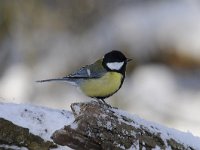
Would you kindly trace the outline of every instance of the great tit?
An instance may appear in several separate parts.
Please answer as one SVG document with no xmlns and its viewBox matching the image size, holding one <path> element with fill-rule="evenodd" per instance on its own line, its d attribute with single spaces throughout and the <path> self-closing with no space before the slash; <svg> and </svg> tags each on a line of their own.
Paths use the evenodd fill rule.
<svg viewBox="0 0 200 150">
<path fill-rule="evenodd" d="M 105 54 L 103 58 L 98 60 L 94 63 L 90 65 L 87 65 L 81 68 L 77 71 L 62 78 L 49 79 L 45 80 L 40 80 L 36 82 L 40 82 L 59 81 L 65 81 L 80 88 L 83 93 L 88 96 L 100 100 L 105 104 L 108 104 L 103 100 L 106 98 L 110 97 L 120 89 L 123 83 L 125 76 L 126 66 L 127 64 L 131 59 L 126 58 L 124 54 L 122 52 L 115 50 L 114 50 L 110 52 L 106 54 Z"/>
</svg>

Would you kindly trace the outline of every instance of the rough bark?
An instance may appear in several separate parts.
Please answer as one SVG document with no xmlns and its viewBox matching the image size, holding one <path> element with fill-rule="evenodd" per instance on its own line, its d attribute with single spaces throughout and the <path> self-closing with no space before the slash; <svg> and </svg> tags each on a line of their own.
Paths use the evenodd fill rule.
<svg viewBox="0 0 200 150">
<path fill-rule="evenodd" d="M 145 148 L 149 150 L 154 148 L 159 149 L 191 150 L 196 149 L 189 144 L 180 143 L 180 139 L 170 138 L 174 136 L 167 136 L 174 133 L 182 133 L 179 131 L 175 132 L 170 129 L 164 130 L 168 128 L 140 119 L 139 117 L 131 115 L 109 106 L 92 101 L 88 103 L 75 103 L 71 105 L 72 110 L 75 120 L 75 121 L 59 130 L 55 131 L 52 137 L 55 143 L 61 145 L 70 147 L 74 149 L 86 150 L 93 149 L 97 150 L 100 149 L 135 149 L 141 149 Z M 12 150 L 20 148 L 26 148 L 30 150 L 45 150 L 50 149 L 57 146 L 52 142 L 48 141 L 44 141 L 41 137 L 34 135 L 28 131 L 29 129 L 21 127 L 7 120 L 0 118 L 0 150 L 8 149 Z M 187 137 L 188 137 L 188 134 L 180 134 Z M 17 147 L 13 147 L 6 147 L 12 145 Z"/>
<path fill-rule="evenodd" d="M 70 125 L 66 126 L 62 129 L 55 131 L 52 137 L 54 142 L 60 145 L 66 145 L 74 149 L 80 150 L 84 150 L 92 149 L 96 150 L 105 149 L 114 149 L 118 150 L 123 149 L 138 149 L 147 148 L 145 149 L 150 150 L 153 148 L 164 149 L 169 148 L 177 150 L 185 150 L 183 149 L 191 150 L 195 149 L 190 146 L 186 146 L 182 143 L 180 143 L 174 139 L 168 139 L 164 140 L 161 136 L 162 132 L 159 132 L 159 129 L 154 129 L 158 132 L 153 132 L 148 128 L 144 126 L 146 125 L 139 124 L 133 120 L 133 119 L 119 113 L 117 113 L 116 109 L 110 107 L 93 101 L 89 103 L 75 103 L 71 105 L 71 108 L 75 117 L 75 121 Z M 152 130 L 157 127 L 151 126 Z"/>
<path fill-rule="evenodd" d="M 44 141 L 41 137 L 34 135 L 28 131 L 30 130 L 29 129 L 18 126 L 9 121 L 2 118 L 0 118 L 0 145 L 4 145 L 3 147 L 1 146 L 0 148 L 1 150 L 6 149 L 6 150 L 10 149 L 16 149 L 16 147 L 21 148 L 26 148 L 30 150 L 47 150 L 51 148 L 55 148 L 57 146 L 52 142 L 48 141 Z M 5 148 L 10 146 L 17 146 L 13 148 Z"/>
</svg>

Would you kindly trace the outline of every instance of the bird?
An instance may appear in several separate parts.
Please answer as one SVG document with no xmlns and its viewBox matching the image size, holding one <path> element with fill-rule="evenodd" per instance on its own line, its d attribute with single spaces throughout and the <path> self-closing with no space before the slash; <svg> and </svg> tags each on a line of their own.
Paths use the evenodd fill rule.
<svg viewBox="0 0 200 150">
<path fill-rule="evenodd" d="M 62 81 L 67 82 L 78 87 L 86 96 L 97 99 L 99 101 L 97 102 L 102 102 L 103 104 L 107 104 L 104 99 L 105 99 L 111 96 L 117 92 L 121 87 L 124 81 L 126 72 L 126 67 L 128 62 L 132 60 L 133 59 L 126 58 L 126 56 L 120 51 L 116 50 L 112 50 L 104 55 L 103 57 L 92 64 L 88 65 L 82 67 L 76 71 L 66 76 L 61 78 L 57 78 L 41 80 L 35 81 L 41 83 L 45 82 L 56 81 Z"/>
</svg>

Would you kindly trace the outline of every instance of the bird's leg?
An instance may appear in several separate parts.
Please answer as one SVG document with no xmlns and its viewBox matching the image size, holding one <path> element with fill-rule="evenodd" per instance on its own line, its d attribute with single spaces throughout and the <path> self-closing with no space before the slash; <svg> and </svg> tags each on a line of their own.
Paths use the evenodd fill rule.
<svg viewBox="0 0 200 150">
<path fill-rule="evenodd" d="M 111 108 L 112 108 L 112 106 L 105 102 L 104 99 L 99 99 L 101 102 L 103 104 Z"/>
<path fill-rule="evenodd" d="M 108 104 L 103 100 L 105 99 L 100 99 L 103 104 Z"/>
</svg>

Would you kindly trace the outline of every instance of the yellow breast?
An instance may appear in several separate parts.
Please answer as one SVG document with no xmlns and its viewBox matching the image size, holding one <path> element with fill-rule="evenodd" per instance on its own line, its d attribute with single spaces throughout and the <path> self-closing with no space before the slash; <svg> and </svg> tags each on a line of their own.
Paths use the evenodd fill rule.
<svg viewBox="0 0 200 150">
<path fill-rule="evenodd" d="M 120 73 L 114 72 L 109 72 L 100 78 L 96 79 L 84 80 L 80 87 L 80 88 L 87 96 L 92 97 L 106 97 L 113 94 L 114 93 L 120 88 L 121 82 L 121 81 L 123 77 Z"/>
</svg>

